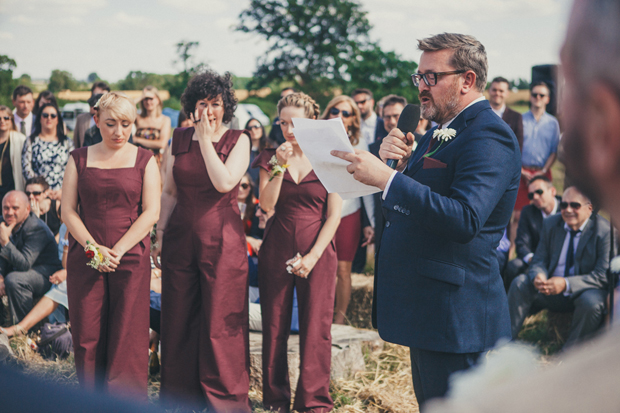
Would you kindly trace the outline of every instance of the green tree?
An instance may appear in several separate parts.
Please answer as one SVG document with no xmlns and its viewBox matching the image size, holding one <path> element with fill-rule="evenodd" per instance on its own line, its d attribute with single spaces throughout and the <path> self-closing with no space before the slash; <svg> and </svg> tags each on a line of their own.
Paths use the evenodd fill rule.
<svg viewBox="0 0 620 413">
<path fill-rule="evenodd" d="M 92 83 L 100 79 L 100 78 L 96 72 L 92 72 L 94 73 L 90 73 L 87 78 L 87 82 Z"/>
<path fill-rule="evenodd" d="M 163 75 L 138 71 L 131 71 L 126 77 L 115 84 L 115 88 L 122 90 L 140 90 L 149 85 L 153 86 L 159 89 L 164 89 L 165 87 L 167 77 L 172 75 Z"/>
<path fill-rule="evenodd" d="M 72 90 L 76 90 L 78 86 L 78 83 L 75 79 L 72 74 L 67 71 L 53 70 L 49 80 L 48 89 L 53 92 L 56 93 L 67 89 Z"/>
<path fill-rule="evenodd" d="M 13 79 L 13 71 L 16 67 L 16 61 L 5 55 L 0 55 L 0 104 L 5 105 L 12 105 L 12 92 L 16 85 Z"/>
<path fill-rule="evenodd" d="M 168 79 L 165 85 L 166 88 L 169 92 L 172 99 L 180 100 L 182 94 L 186 87 L 190 79 L 194 74 L 204 70 L 208 67 L 205 63 L 195 61 L 194 51 L 199 45 L 199 41 L 191 41 L 183 40 L 176 44 L 177 59 L 172 62 L 175 64 L 181 64 L 183 70 L 176 75 L 169 78 Z"/>
</svg>

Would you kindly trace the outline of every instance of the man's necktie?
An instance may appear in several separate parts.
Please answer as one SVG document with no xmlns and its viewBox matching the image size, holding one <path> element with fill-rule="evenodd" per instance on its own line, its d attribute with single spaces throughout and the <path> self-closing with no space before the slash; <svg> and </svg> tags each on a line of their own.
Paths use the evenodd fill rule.
<svg viewBox="0 0 620 413">
<path fill-rule="evenodd" d="M 576 235 L 582 231 L 578 230 L 570 230 L 570 235 L 567 253 L 566 255 L 566 259 L 564 275 L 565 278 L 570 276 L 570 270 L 574 265 L 574 240 Z"/>
<path fill-rule="evenodd" d="M 20 132 L 25 135 L 26 135 L 25 122 L 23 119 L 20 123 L 21 123 L 20 128 Z"/>
</svg>

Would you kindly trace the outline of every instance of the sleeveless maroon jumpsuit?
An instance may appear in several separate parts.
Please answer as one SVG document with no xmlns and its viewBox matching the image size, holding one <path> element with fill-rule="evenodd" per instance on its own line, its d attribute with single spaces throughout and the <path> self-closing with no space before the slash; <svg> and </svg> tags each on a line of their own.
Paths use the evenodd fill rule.
<svg viewBox="0 0 620 413">
<path fill-rule="evenodd" d="M 250 411 L 248 394 L 249 388 L 249 356 L 248 297 L 249 285 L 246 241 L 237 201 L 238 185 L 228 193 L 220 193 L 214 187 L 209 177 L 198 141 L 192 140 L 194 127 L 175 130 L 171 149 L 174 156 L 173 175 L 177 190 L 177 202 L 165 229 L 162 248 L 162 308 L 161 337 L 162 362 L 161 377 L 161 398 L 164 403 L 184 402 L 200 406 L 205 404 L 216 411 Z M 214 146 L 221 160 L 225 161 L 242 134 L 241 130 L 228 130 Z"/>
<path fill-rule="evenodd" d="M 150 283 L 150 237 L 146 237 L 124 255 L 115 272 L 102 273 L 87 266 L 88 260 L 82 246 L 69 236 L 70 247 L 67 264 L 67 285 L 77 377 L 84 388 L 108 391 L 112 393 L 147 399 Z M 139 147 L 135 166 L 131 168 L 103 169 L 87 167 L 88 147 L 72 151 L 78 174 L 78 204 L 82 221 L 97 243 L 110 248 L 123 236 L 138 217 L 141 211 L 143 180 L 146 167 L 153 153 Z"/>
</svg>

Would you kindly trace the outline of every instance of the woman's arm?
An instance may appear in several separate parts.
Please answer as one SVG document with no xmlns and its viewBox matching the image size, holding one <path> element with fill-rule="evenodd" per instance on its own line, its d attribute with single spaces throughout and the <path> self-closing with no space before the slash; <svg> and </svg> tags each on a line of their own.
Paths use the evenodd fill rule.
<svg viewBox="0 0 620 413">
<path fill-rule="evenodd" d="M 168 224 L 169 219 L 176 205 L 177 199 L 177 190 L 172 171 L 175 159 L 175 155 L 169 154 L 167 171 L 164 180 L 163 190 L 161 194 L 161 210 L 159 220 L 157 224 L 156 238 L 158 246 L 153 248 L 151 252 L 151 256 L 156 267 L 161 268 L 158 259 L 161 253 L 163 234 Z"/>
<path fill-rule="evenodd" d="M 316 241 L 309 253 L 302 257 L 301 264 L 294 267 L 293 273 L 304 278 L 306 278 L 322 255 L 324 251 L 333 239 L 340 223 L 340 216 L 342 205 L 342 200 L 337 193 L 332 193 L 328 195 L 327 218 L 320 231 Z"/>
<path fill-rule="evenodd" d="M 221 193 L 225 193 L 229 192 L 236 187 L 247 170 L 249 165 L 250 155 L 250 139 L 244 132 L 239 139 L 230 153 L 225 163 L 222 162 L 217 153 L 212 141 L 201 138 L 199 140 L 202 155 L 210 178 L 216 190 Z M 200 125 L 207 122 L 199 122 Z"/>
<path fill-rule="evenodd" d="M 279 174 L 275 176 L 270 180 L 270 173 L 262 168 L 259 171 L 260 180 L 259 189 L 259 199 L 261 207 L 265 212 L 271 211 L 277 203 L 283 179 L 284 173 Z M 275 154 L 279 164 L 283 165 L 287 164 L 290 157 L 292 156 L 293 152 L 292 146 L 290 142 L 285 142 L 279 146 Z"/>
<path fill-rule="evenodd" d="M 116 253 L 108 248 L 97 243 L 87 229 L 81 219 L 77 211 L 78 203 L 78 195 L 77 191 L 78 183 L 78 172 L 73 157 L 70 157 L 66 167 L 63 182 L 64 195 L 61 201 L 61 213 L 63 222 L 66 224 L 68 230 L 79 244 L 84 247 L 87 241 L 96 246 L 105 257 L 110 258 L 111 263 L 109 267 L 112 270 L 120 263 L 116 258 Z M 101 268 L 102 271 L 109 272 L 108 268 Z"/>
<path fill-rule="evenodd" d="M 23 148 L 22 157 L 22 169 L 24 180 L 25 181 L 29 179 L 34 178 L 37 174 L 33 171 L 32 162 L 32 143 L 30 138 L 26 138 Z"/>
<path fill-rule="evenodd" d="M 138 218 L 112 249 L 118 254 L 119 261 L 124 254 L 135 246 L 149 234 L 154 224 L 158 221 L 160 212 L 161 180 L 157 164 L 155 158 L 151 157 L 145 169 L 143 182 L 142 195 L 142 212 Z"/>
</svg>

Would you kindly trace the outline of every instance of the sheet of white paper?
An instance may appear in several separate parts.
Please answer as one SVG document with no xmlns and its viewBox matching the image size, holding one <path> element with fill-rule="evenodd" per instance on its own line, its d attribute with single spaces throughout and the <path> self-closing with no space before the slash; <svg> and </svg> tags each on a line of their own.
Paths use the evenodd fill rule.
<svg viewBox="0 0 620 413">
<path fill-rule="evenodd" d="M 346 168 L 350 163 L 329 154 L 333 149 L 348 152 L 354 152 L 343 124 L 340 118 L 328 120 L 317 120 L 301 118 L 292 119 L 294 127 L 293 131 L 298 144 L 310 161 L 317 176 L 329 193 L 339 193 L 343 199 L 349 199 L 380 192 L 379 188 L 366 185 L 355 180 L 352 175 L 347 172 Z"/>
</svg>

